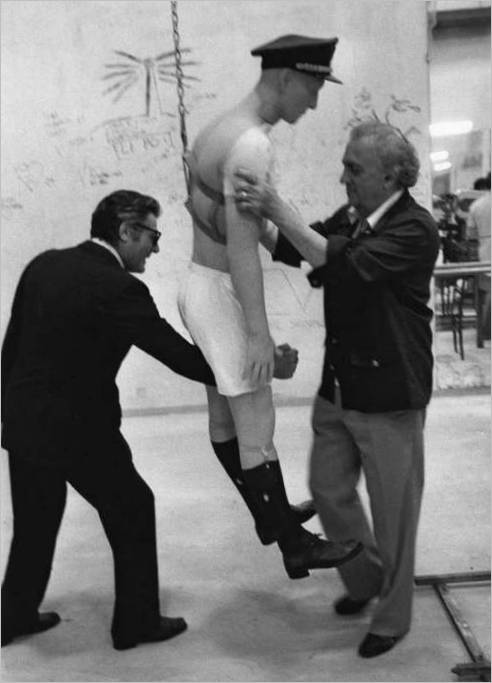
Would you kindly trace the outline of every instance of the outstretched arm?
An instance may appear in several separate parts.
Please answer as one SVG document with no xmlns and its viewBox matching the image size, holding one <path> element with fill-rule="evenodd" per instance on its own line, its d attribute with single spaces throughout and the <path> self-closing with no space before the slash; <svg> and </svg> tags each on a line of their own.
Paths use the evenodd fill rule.
<svg viewBox="0 0 492 683">
<path fill-rule="evenodd" d="M 121 293 L 118 297 L 108 304 L 105 313 L 112 321 L 114 327 L 115 343 L 121 342 L 134 345 L 155 358 L 177 373 L 189 379 L 209 385 L 215 386 L 215 379 L 211 370 L 197 346 L 191 344 L 174 329 L 165 319 L 161 317 L 146 285 L 135 278 Z"/>
<path fill-rule="evenodd" d="M 275 251 L 278 241 L 279 232 L 277 227 L 271 221 L 263 220 L 261 224 L 259 240 L 263 247 L 271 253 Z"/>
<path fill-rule="evenodd" d="M 306 261 L 314 267 L 318 267 L 326 262 L 326 239 L 306 226 L 300 214 L 282 199 L 267 177 L 263 180 L 259 180 L 256 174 L 242 168 L 237 168 L 234 175 L 235 179 L 234 183 L 236 202 L 241 213 L 250 214 L 265 218 L 272 222 L 298 250 Z"/>
</svg>

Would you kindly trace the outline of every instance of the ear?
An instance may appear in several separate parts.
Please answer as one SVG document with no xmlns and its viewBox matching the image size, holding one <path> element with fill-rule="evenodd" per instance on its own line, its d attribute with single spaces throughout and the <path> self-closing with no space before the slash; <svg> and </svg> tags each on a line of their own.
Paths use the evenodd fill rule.
<svg viewBox="0 0 492 683">
<path fill-rule="evenodd" d="M 397 168 L 393 168 L 386 171 L 383 179 L 385 187 L 389 190 L 393 190 L 396 189 Z"/>
<path fill-rule="evenodd" d="M 278 78 L 279 92 L 282 93 L 289 84 L 292 78 L 292 70 L 287 68 L 283 68 L 279 70 Z"/>
<path fill-rule="evenodd" d="M 130 236 L 129 227 L 126 221 L 122 221 L 120 224 L 118 231 L 119 237 L 120 240 L 125 243 L 129 241 L 130 240 Z"/>
</svg>

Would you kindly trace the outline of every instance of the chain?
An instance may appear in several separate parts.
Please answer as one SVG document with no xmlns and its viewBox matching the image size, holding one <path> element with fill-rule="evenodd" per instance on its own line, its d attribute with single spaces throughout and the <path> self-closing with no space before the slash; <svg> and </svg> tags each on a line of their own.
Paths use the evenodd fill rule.
<svg viewBox="0 0 492 683">
<path fill-rule="evenodd" d="M 190 189 L 189 170 L 185 158 L 186 153 L 188 149 L 188 141 L 187 137 L 184 98 L 183 73 L 181 63 L 180 39 L 178 25 L 177 0 L 171 0 L 171 7 L 174 45 L 175 51 L 176 78 L 177 82 L 178 106 L 180 121 L 180 129 L 183 152 L 182 159 L 185 181 L 188 193 Z"/>
</svg>

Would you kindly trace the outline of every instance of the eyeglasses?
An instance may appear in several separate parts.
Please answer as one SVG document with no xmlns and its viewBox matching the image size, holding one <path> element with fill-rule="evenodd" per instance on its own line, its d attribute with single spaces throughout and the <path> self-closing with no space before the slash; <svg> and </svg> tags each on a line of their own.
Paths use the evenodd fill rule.
<svg viewBox="0 0 492 683">
<path fill-rule="evenodd" d="M 152 233 L 152 241 L 154 246 L 157 246 L 159 240 L 162 234 L 161 232 L 155 229 L 149 227 L 141 223 L 134 223 L 134 227 L 145 230 Z"/>
</svg>

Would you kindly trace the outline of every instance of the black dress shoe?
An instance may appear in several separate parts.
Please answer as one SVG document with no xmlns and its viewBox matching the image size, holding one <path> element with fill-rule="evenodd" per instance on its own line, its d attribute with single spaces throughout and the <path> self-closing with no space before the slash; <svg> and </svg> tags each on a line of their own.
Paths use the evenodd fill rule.
<svg viewBox="0 0 492 683">
<path fill-rule="evenodd" d="M 391 649 L 400 641 L 403 636 L 381 636 L 376 634 L 368 633 L 362 642 L 359 647 L 358 652 L 361 657 L 368 658 L 374 657 L 384 653 Z"/>
<path fill-rule="evenodd" d="M 324 540 L 300 527 L 300 534 L 286 546 L 282 544 L 282 550 L 284 563 L 288 576 L 292 579 L 302 578 L 309 575 L 309 569 L 316 569 L 337 567 L 352 559 L 361 552 L 363 547 L 361 543 L 354 541 L 339 542 Z"/>
<path fill-rule="evenodd" d="M 147 643 L 165 641 L 181 633 L 187 629 L 187 625 L 184 619 L 180 617 L 176 618 L 162 617 L 161 615 L 159 625 L 155 628 L 145 632 L 137 637 L 114 637 L 113 642 L 114 648 L 118 650 L 124 650 L 132 648 L 136 646 L 140 643 Z"/>
<path fill-rule="evenodd" d="M 4 621 L 2 624 L 1 645 L 3 646 L 11 643 L 13 639 L 19 636 L 35 634 L 48 630 L 58 624 L 61 620 L 59 615 L 55 612 L 39 613 L 35 620 L 14 625 L 10 625 Z"/>
<path fill-rule="evenodd" d="M 360 613 L 369 603 L 371 599 L 361 600 L 356 600 L 351 598 L 347 594 L 337 600 L 334 604 L 334 608 L 336 613 L 340 615 L 354 615 Z"/>
</svg>

